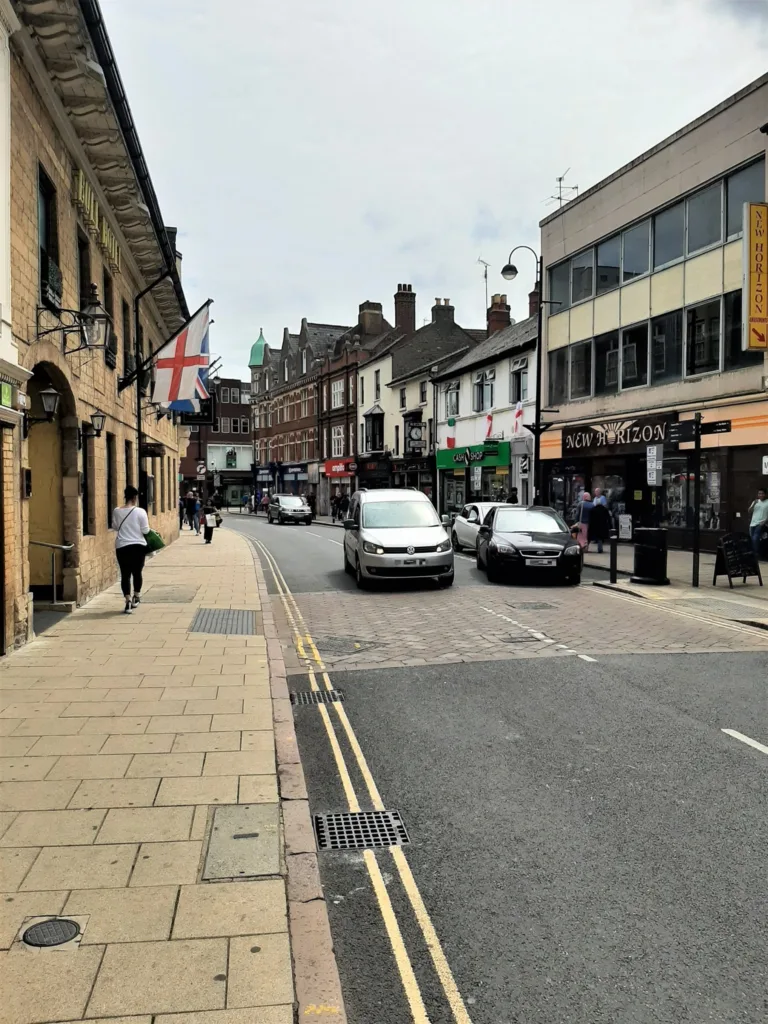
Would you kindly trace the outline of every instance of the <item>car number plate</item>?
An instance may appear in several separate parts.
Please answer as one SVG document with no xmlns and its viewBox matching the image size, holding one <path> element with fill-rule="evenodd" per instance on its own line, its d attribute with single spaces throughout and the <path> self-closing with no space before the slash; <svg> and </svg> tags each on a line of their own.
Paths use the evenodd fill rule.
<svg viewBox="0 0 768 1024">
<path fill-rule="evenodd" d="M 557 562 L 556 558 L 525 558 L 526 565 L 531 566 L 550 566 L 548 567 L 556 566 Z"/>
<path fill-rule="evenodd" d="M 399 566 L 407 566 L 422 565 L 426 565 L 426 559 L 419 559 L 413 558 L 411 559 L 397 560 L 395 564 Z"/>
</svg>

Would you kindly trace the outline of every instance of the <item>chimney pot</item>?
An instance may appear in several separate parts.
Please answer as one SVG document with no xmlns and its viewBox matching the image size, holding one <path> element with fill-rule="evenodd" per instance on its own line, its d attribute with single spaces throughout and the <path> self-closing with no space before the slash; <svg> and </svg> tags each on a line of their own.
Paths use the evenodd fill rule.
<svg viewBox="0 0 768 1024">
<path fill-rule="evenodd" d="M 511 321 L 510 314 L 510 308 L 506 300 L 506 295 L 497 294 L 492 297 L 492 302 L 490 307 L 487 312 L 487 337 L 501 330 L 510 325 Z"/>
<path fill-rule="evenodd" d="M 450 300 L 449 298 L 445 298 L 443 299 L 443 303 L 445 306 L 449 306 L 450 304 Z"/>
<path fill-rule="evenodd" d="M 539 289 L 539 284 L 537 283 L 529 294 L 529 316 L 534 316 L 538 314 L 540 296 Z"/>
<path fill-rule="evenodd" d="M 440 306 L 442 303 L 442 302 L 441 298 L 437 297 L 435 299 L 435 304 L 436 306 Z"/>
</svg>

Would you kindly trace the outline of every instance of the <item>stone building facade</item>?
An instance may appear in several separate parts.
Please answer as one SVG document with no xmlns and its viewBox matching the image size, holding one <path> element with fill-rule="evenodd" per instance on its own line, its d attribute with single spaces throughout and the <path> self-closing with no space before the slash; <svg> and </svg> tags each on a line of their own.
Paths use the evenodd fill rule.
<svg viewBox="0 0 768 1024">
<path fill-rule="evenodd" d="M 22 643 L 32 632 L 32 596 L 42 603 L 56 598 L 79 605 L 113 582 L 116 572 L 110 517 L 126 483 L 139 484 L 140 457 L 146 474 L 150 521 L 168 542 L 177 535 L 177 474 L 189 435 L 149 402 L 149 376 L 120 391 L 119 382 L 133 372 L 136 330 L 142 354 L 150 354 L 189 317 L 174 246 L 175 232 L 164 226 L 98 6 L 93 0 L 57 0 L 44 11 L 32 0 L 19 0 L 14 7 L 20 25 L 10 36 L 10 265 L 13 352 L 29 379 L 12 394 L 21 423 L 3 436 L 3 508 L 6 516 L 4 581 L 6 646 Z M 112 322 L 103 348 L 88 347 L 82 325 L 84 308 L 92 308 L 94 294 Z M 42 406 L 45 391 L 57 392 L 56 412 L 49 421 Z M 53 585 L 49 546 L 63 544 Z M 144 402 L 141 450 L 137 434 L 136 402 Z M 140 300 L 138 324 L 134 314 L 136 296 L 162 276 L 163 280 Z"/>
</svg>

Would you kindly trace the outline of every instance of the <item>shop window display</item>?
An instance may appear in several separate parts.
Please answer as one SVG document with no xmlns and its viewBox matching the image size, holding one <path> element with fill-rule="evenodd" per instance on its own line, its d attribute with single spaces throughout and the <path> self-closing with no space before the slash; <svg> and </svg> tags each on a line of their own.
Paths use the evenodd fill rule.
<svg viewBox="0 0 768 1024">
<path fill-rule="evenodd" d="M 695 479 L 693 461 L 685 455 L 665 457 L 661 499 L 661 525 L 672 528 L 692 529 L 694 524 L 695 506 Z M 705 530 L 721 530 L 721 477 L 718 456 L 703 454 L 700 461 L 701 484 L 700 529 Z"/>
</svg>

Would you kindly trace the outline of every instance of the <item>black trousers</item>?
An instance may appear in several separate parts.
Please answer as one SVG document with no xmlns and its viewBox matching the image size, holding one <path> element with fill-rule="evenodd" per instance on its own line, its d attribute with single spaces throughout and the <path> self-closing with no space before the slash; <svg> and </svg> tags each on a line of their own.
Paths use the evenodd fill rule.
<svg viewBox="0 0 768 1024">
<path fill-rule="evenodd" d="M 210 527 L 206 525 L 204 527 L 204 539 L 205 543 L 210 544 L 212 540 L 214 529 L 214 527 Z"/>
<path fill-rule="evenodd" d="M 131 593 L 131 581 L 133 578 L 133 592 L 137 594 L 141 592 L 143 580 L 143 571 L 147 550 L 146 545 L 127 545 L 116 550 L 117 559 L 121 574 L 121 585 L 123 596 L 128 597 Z"/>
</svg>

